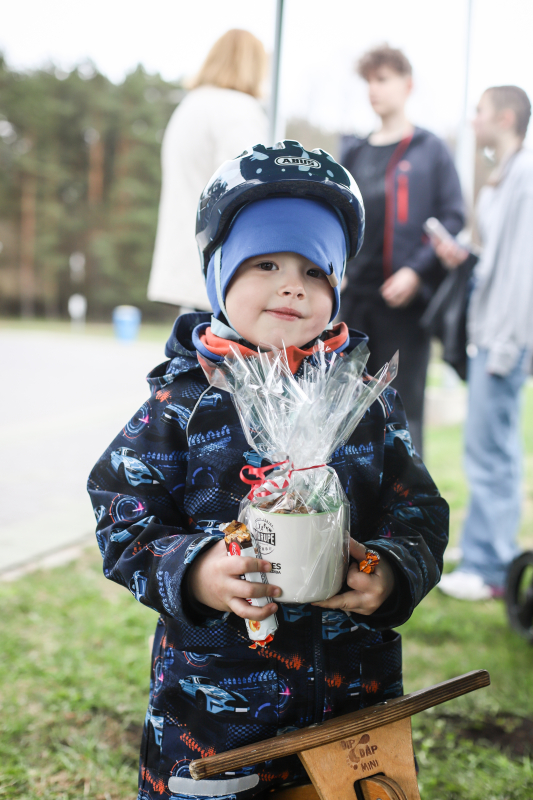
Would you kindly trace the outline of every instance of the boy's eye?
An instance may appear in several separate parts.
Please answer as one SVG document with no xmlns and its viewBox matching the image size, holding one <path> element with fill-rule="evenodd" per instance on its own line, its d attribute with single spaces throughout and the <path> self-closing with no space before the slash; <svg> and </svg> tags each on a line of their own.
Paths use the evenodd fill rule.
<svg viewBox="0 0 533 800">
<path fill-rule="evenodd" d="M 321 278 L 326 277 L 324 272 L 320 269 L 316 268 L 312 268 L 307 271 L 307 273 L 310 277 L 317 278 Z"/>
<path fill-rule="evenodd" d="M 273 262 L 260 262 L 260 263 L 256 265 L 262 270 L 267 271 L 271 271 L 278 268 L 277 267 Z"/>
</svg>

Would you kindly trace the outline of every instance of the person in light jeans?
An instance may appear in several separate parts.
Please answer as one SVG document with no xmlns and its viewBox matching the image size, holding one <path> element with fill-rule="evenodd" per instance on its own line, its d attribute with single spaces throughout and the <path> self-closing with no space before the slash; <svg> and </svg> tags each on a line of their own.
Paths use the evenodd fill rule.
<svg viewBox="0 0 533 800">
<path fill-rule="evenodd" d="M 478 147 L 493 149 L 497 166 L 480 193 L 477 208 L 477 223 L 483 250 L 474 272 L 474 284 L 468 312 L 468 379 L 469 397 L 465 436 L 465 465 L 470 487 L 470 500 L 461 540 L 462 560 L 457 569 L 442 578 L 439 588 L 448 595 L 467 600 L 480 600 L 503 595 L 508 566 L 518 553 L 517 537 L 521 513 L 521 452 L 520 411 L 522 388 L 530 369 L 533 347 L 533 152 L 524 148 L 523 143 L 531 113 L 531 104 L 525 92 L 515 85 L 489 88 L 481 97 L 473 123 Z M 436 243 L 437 254 L 450 269 L 465 261 L 467 252 L 452 241 Z"/>
</svg>

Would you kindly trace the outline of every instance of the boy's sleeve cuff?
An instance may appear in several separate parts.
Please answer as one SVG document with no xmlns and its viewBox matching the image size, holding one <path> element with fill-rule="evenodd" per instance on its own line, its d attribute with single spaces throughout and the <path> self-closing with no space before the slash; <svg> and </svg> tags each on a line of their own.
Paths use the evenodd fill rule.
<svg viewBox="0 0 533 800">
<path fill-rule="evenodd" d="M 181 605 L 183 613 L 189 623 L 195 626 L 210 626 L 222 623 L 229 616 L 229 612 L 218 611 L 198 601 L 193 595 L 189 589 L 189 581 L 190 567 L 199 556 L 223 538 L 222 532 L 220 535 L 213 535 L 197 553 L 195 553 L 183 575 L 181 587 Z"/>
<path fill-rule="evenodd" d="M 184 612 L 194 626 L 211 626 L 224 621 L 229 616 L 229 612 L 218 611 L 198 601 L 188 590 L 186 580 L 185 589 L 183 596 L 183 608 Z"/>
<path fill-rule="evenodd" d="M 409 583 L 401 568 L 390 555 L 390 551 L 379 546 L 379 540 L 365 543 L 365 547 L 375 550 L 385 559 L 393 571 L 395 581 L 393 590 L 389 596 L 376 611 L 369 615 L 362 615 L 351 612 L 356 621 L 369 625 L 377 630 L 388 629 L 404 623 L 409 617 L 413 609 L 413 603 Z"/>
</svg>

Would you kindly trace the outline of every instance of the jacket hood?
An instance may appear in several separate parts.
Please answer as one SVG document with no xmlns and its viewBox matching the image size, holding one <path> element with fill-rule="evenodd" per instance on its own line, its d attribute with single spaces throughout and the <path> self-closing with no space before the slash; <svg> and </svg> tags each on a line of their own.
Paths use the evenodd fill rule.
<svg viewBox="0 0 533 800">
<path fill-rule="evenodd" d="M 195 348 L 192 341 L 192 333 L 195 327 L 203 323 L 209 324 L 211 317 L 211 312 L 194 312 L 181 315 L 175 320 L 171 334 L 165 346 L 165 354 L 170 361 L 166 361 L 154 368 L 147 376 L 147 382 L 152 387 L 161 388 L 173 381 L 177 375 L 200 369 Z"/>
<path fill-rule="evenodd" d="M 173 359 L 178 356 L 193 359 L 196 363 L 196 349 L 193 343 L 192 336 L 194 330 L 199 324 L 205 323 L 209 324 L 212 316 L 211 312 L 194 312 L 181 315 L 175 320 L 171 334 L 165 346 L 165 354 L 168 358 Z"/>
<path fill-rule="evenodd" d="M 181 315 L 175 320 L 171 334 L 165 346 L 165 354 L 170 360 L 159 365 L 149 373 L 147 379 L 150 386 L 162 387 L 172 382 L 177 375 L 192 371 L 201 369 L 197 357 L 197 351 L 193 343 L 193 330 L 200 325 L 209 325 L 211 318 L 211 312 L 195 312 Z M 362 342 L 368 343 L 368 338 L 365 333 L 349 329 L 349 342 L 344 351 L 348 353 Z"/>
</svg>

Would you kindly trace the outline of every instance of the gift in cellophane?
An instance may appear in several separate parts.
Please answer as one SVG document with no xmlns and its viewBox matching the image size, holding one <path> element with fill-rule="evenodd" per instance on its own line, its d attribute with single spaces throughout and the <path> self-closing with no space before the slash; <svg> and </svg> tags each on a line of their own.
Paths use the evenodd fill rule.
<svg viewBox="0 0 533 800">
<path fill-rule="evenodd" d="M 269 465 L 262 467 L 244 466 L 240 477 L 252 487 L 240 506 L 239 520 L 247 525 L 262 556 L 273 563 L 269 581 L 283 590 L 278 602 L 287 603 L 317 602 L 331 597 L 340 590 L 347 571 L 350 516 L 348 500 L 335 470 L 327 465 L 333 453 L 346 443 L 367 410 L 396 376 L 398 367 L 398 353 L 373 378 L 364 372 L 369 353 L 366 343 L 360 343 L 348 356 L 330 352 L 319 339 L 310 358 L 305 360 L 296 375 L 292 374 L 285 350 L 261 344 L 256 356 L 243 356 L 236 346 L 222 362 L 212 362 L 199 354 L 199 361 L 211 385 L 231 393 L 248 443 Z"/>
</svg>

